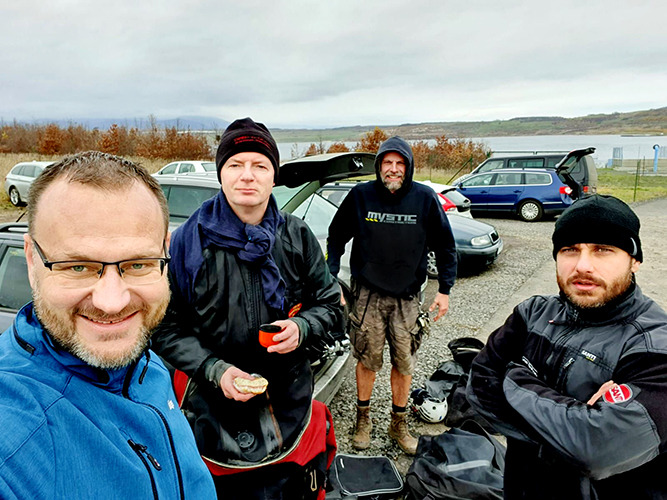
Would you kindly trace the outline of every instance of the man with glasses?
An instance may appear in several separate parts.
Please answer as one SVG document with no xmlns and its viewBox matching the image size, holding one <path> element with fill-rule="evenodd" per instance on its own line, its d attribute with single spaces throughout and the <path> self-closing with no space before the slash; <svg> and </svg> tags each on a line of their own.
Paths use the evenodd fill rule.
<svg viewBox="0 0 667 500">
<path fill-rule="evenodd" d="M 216 495 L 209 475 L 199 455 L 188 423 L 179 410 L 166 367 L 147 347 L 152 331 L 162 318 L 170 297 L 165 269 L 168 263 L 168 210 L 160 185 L 142 168 L 120 158 L 95 151 L 69 157 L 47 167 L 31 187 L 29 202 L 29 229 L 24 245 L 34 300 L 19 311 L 12 327 L 0 336 L 0 498 L 212 498 Z"/>
</svg>

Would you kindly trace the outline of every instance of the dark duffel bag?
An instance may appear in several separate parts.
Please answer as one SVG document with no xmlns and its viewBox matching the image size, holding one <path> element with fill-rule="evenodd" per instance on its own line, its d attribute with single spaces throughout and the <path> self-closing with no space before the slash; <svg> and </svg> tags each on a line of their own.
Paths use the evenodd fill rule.
<svg viewBox="0 0 667 500">
<path fill-rule="evenodd" d="M 467 421 L 459 428 L 453 428 L 437 436 L 421 436 L 415 458 L 406 476 L 405 500 L 445 500 L 494 499 L 501 500 L 503 496 L 503 478 L 505 447 L 474 421 Z"/>
</svg>

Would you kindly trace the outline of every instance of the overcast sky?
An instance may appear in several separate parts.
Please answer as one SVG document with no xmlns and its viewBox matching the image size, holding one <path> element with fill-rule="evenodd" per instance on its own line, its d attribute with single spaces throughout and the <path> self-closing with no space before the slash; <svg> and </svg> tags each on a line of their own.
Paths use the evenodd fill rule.
<svg viewBox="0 0 667 500">
<path fill-rule="evenodd" d="M 151 114 L 161 119 L 198 115 L 229 120 L 249 116 L 272 127 L 319 127 L 507 119 L 520 116 L 574 116 L 639 110 L 667 106 L 667 3 L 663 0 L 535 0 L 531 1 L 459 0 L 312 0 L 164 1 L 106 0 L 3 1 L 0 8 L 0 120 L 111 118 L 145 118 Z"/>
</svg>

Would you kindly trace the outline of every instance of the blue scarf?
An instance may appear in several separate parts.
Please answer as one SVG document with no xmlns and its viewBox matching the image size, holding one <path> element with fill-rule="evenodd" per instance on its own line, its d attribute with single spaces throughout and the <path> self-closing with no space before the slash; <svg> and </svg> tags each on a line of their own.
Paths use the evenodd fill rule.
<svg viewBox="0 0 667 500">
<path fill-rule="evenodd" d="M 238 258 L 244 262 L 260 266 L 263 294 L 266 304 L 274 310 L 283 311 L 283 306 L 285 291 L 285 283 L 273 258 L 271 252 L 274 246 L 276 232 L 279 226 L 285 222 L 278 209 L 275 197 L 271 195 L 265 214 L 260 224 L 255 225 L 243 223 L 232 210 L 221 189 L 217 196 L 203 203 L 199 210 L 197 222 L 205 238 L 221 248 L 229 250 L 236 250 Z"/>
</svg>

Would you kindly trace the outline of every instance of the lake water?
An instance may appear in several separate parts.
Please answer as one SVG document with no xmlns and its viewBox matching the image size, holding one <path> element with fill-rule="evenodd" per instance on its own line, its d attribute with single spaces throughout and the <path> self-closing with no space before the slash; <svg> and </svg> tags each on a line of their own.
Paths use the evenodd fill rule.
<svg viewBox="0 0 667 500">
<path fill-rule="evenodd" d="M 603 135 L 540 135 L 536 136 L 520 136 L 473 138 L 473 140 L 483 142 L 492 150 L 497 153 L 504 152 L 514 152 L 518 154 L 530 154 L 534 152 L 560 151 L 564 152 L 589 147 L 595 147 L 597 151 L 592 155 L 599 167 L 604 167 L 613 156 L 614 148 L 622 148 L 622 157 L 626 159 L 641 159 L 646 158 L 647 162 L 654 160 L 654 144 L 661 146 L 661 157 L 667 157 L 667 136 L 637 136 Z M 278 143 L 281 159 L 291 159 L 295 143 Z M 296 143 L 300 156 L 304 153 L 311 143 Z M 345 142 L 348 147 L 353 148 L 357 142 Z M 331 141 L 323 141 L 325 148 L 330 145 Z"/>
</svg>

